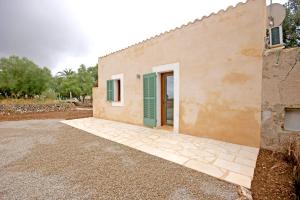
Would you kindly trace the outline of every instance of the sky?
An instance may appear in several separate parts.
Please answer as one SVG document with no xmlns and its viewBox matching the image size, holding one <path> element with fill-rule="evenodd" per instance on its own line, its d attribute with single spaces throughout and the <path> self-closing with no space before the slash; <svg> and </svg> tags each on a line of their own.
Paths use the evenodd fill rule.
<svg viewBox="0 0 300 200">
<path fill-rule="evenodd" d="M 5 57 L 11 55 L 16 55 L 22 57 L 27 57 L 41 67 L 47 66 L 51 70 L 53 75 L 66 68 L 71 68 L 75 71 L 81 63 L 90 66 L 94 66 L 97 62 L 99 57 L 114 51 L 121 49 L 158 34 L 182 25 L 213 12 L 217 12 L 221 9 L 225 9 L 231 5 L 235 6 L 239 2 L 245 2 L 245 0 L 146 0 L 53 0 L 0 0 L 0 57 Z M 288 0 L 273 0 L 273 3 L 284 3 Z"/>
</svg>

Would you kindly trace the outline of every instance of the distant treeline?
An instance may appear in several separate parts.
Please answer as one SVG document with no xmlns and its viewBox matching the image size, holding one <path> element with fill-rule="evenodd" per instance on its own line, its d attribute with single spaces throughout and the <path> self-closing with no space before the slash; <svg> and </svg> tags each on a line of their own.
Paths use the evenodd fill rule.
<svg viewBox="0 0 300 200">
<path fill-rule="evenodd" d="M 71 97 L 81 99 L 84 101 L 84 97 L 92 95 L 92 88 L 96 81 L 98 76 L 97 71 L 98 66 L 87 67 L 82 64 L 76 72 L 70 69 L 66 69 L 54 76 L 51 75 L 51 71 L 46 67 L 41 68 L 27 58 L 22 58 L 15 56 L 10 56 L 9 58 L 0 58 L 0 98 L 32 98 L 34 97 L 54 99 L 59 98 L 67 98 Z"/>
</svg>

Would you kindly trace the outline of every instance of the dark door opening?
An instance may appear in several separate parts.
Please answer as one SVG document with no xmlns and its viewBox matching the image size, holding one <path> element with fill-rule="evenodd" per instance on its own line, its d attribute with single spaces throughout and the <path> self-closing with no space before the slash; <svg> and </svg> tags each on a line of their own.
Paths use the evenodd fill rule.
<svg viewBox="0 0 300 200">
<path fill-rule="evenodd" d="M 174 120 L 174 79 L 173 72 L 167 72 L 161 74 L 161 119 L 162 125 L 166 125 L 173 126 Z"/>
</svg>

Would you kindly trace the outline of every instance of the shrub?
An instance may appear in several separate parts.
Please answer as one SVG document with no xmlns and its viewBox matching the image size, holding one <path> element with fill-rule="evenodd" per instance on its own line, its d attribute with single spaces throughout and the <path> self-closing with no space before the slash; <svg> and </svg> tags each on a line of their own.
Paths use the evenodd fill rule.
<svg viewBox="0 0 300 200">
<path fill-rule="evenodd" d="M 55 91 L 51 89 L 47 89 L 46 91 L 42 92 L 41 97 L 41 99 L 45 100 L 43 99 L 49 99 L 53 100 L 57 99 L 57 95 Z"/>
</svg>

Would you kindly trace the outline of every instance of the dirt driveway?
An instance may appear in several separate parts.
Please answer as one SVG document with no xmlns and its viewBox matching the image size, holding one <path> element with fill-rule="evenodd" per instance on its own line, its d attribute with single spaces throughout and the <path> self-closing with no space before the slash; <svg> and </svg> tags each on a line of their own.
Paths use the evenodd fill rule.
<svg viewBox="0 0 300 200">
<path fill-rule="evenodd" d="M 237 186 L 170 162 L 101 138 L 63 124 L 56 120 L 30 120 L 28 121 L 20 121 L 0 122 L 0 199 L 117 199 L 176 199 L 180 200 L 197 199 L 229 199 L 238 199 Z"/>
</svg>

